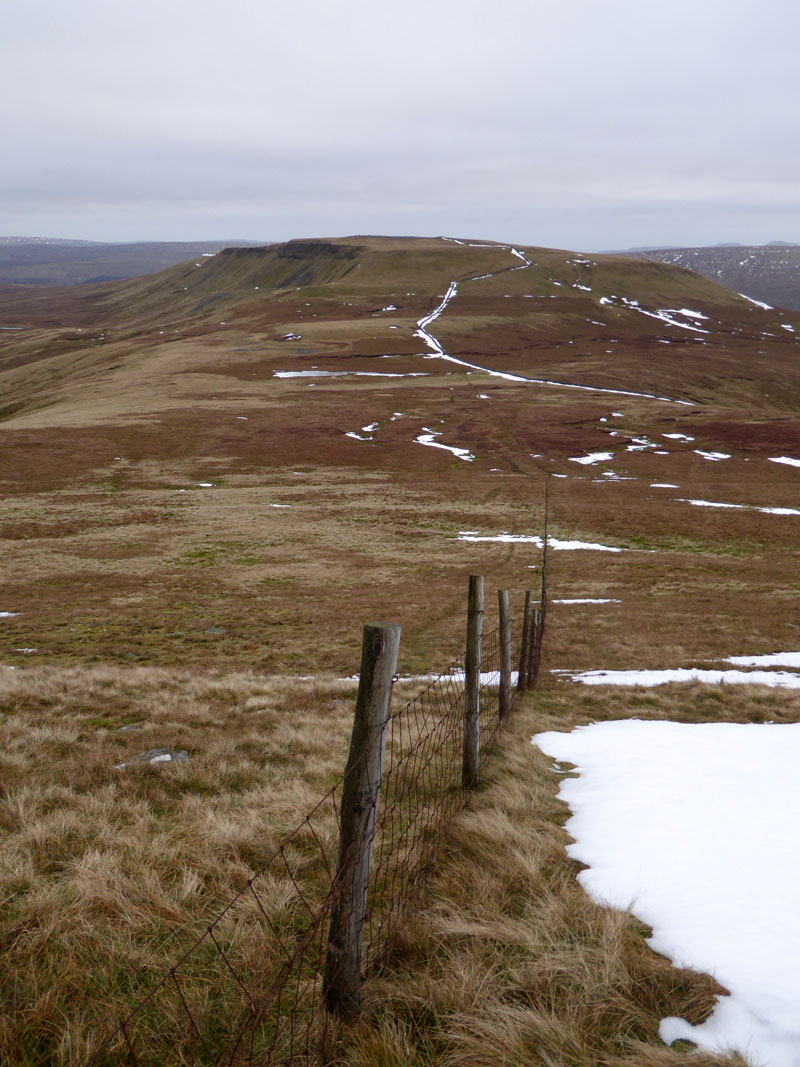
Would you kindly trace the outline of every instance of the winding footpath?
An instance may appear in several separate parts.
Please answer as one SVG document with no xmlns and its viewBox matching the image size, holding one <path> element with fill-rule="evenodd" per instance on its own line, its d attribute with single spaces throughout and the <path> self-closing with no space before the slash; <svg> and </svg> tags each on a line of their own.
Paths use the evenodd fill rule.
<svg viewBox="0 0 800 1067">
<path fill-rule="evenodd" d="M 678 399 L 639 392 L 534 378 L 508 372 L 495 370 L 459 359 L 447 353 L 441 341 L 428 329 L 443 313 L 458 294 L 458 282 L 452 280 L 440 304 L 432 311 L 418 321 L 414 336 L 422 339 L 431 351 L 424 358 L 440 359 L 508 381 L 622 396 L 628 396 L 692 406 L 692 402 Z M 501 249 L 522 260 L 522 265 L 511 268 L 504 268 L 467 280 L 476 281 L 512 271 L 528 269 L 533 263 L 515 247 L 504 245 L 469 245 L 483 248 L 492 247 Z M 441 239 L 464 245 L 464 242 L 451 238 Z"/>
</svg>

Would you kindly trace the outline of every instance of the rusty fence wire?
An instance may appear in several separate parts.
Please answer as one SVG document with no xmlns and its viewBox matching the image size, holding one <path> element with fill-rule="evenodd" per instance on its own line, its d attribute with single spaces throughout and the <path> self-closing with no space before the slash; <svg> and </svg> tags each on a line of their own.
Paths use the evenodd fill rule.
<svg viewBox="0 0 800 1067">
<path fill-rule="evenodd" d="M 98 1048 L 89 1062 L 94 1067 L 124 1064 L 147 1067 L 218 1064 L 299 1065 L 323 1062 L 336 1025 L 323 1005 L 323 984 L 330 917 L 337 898 L 338 822 L 343 779 L 337 782 L 276 849 L 275 853 Z M 433 861 L 443 828 L 465 802 L 462 773 L 465 666 L 463 656 L 400 709 L 390 712 L 366 910 L 363 964 L 367 975 L 385 960 L 399 922 L 419 895 L 424 873 Z M 481 750 L 489 748 L 499 731 L 500 629 L 483 635 L 481 662 Z"/>
</svg>

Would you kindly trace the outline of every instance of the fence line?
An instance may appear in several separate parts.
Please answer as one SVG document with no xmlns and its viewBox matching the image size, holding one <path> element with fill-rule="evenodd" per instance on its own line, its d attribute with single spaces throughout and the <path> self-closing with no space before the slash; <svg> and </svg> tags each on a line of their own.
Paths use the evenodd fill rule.
<svg viewBox="0 0 800 1067">
<path fill-rule="evenodd" d="M 464 804 L 468 792 L 463 786 L 464 719 L 468 666 L 463 655 L 407 704 L 388 715 L 385 724 L 385 761 L 377 783 L 363 752 L 293 831 L 284 836 L 272 856 L 141 1001 L 128 1014 L 88 1061 L 94 1067 L 124 1063 L 140 1067 L 170 1064 L 308 1064 L 320 1062 L 336 1029 L 335 1016 L 324 1007 L 323 993 L 339 980 L 342 962 L 330 957 L 328 926 L 342 893 L 343 871 L 370 861 L 363 849 L 373 850 L 373 836 L 340 850 L 338 834 L 343 786 L 352 774 L 364 773 L 370 795 L 381 798 L 363 800 L 376 831 L 365 911 L 355 916 L 358 933 L 364 935 L 363 971 L 372 973 L 387 956 L 399 920 L 417 898 L 446 824 Z M 516 653 L 502 657 L 503 621 L 497 629 L 483 636 L 477 668 L 481 750 L 491 747 L 502 723 L 501 669 Z M 520 678 L 537 674 L 546 605 L 546 571 L 543 565 L 540 619 L 531 629 L 527 662 L 520 664 Z"/>
</svg>

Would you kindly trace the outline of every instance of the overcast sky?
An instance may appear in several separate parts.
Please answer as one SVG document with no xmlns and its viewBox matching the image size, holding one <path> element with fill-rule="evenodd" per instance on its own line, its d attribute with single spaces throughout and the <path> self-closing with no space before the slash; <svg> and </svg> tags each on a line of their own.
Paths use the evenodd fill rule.
<svg viewBox="0 0 800 1067">
<path fill-rule="evenodd" d="M 797 80 L 799 0 L 380 0 L 8 0 L 0 13 L 0 233 L 106 240 L 264 239 L 367 233 L 473 236 L 586 250 L 780 239 L 800 242 L 800 185 Z"/>
</svg>

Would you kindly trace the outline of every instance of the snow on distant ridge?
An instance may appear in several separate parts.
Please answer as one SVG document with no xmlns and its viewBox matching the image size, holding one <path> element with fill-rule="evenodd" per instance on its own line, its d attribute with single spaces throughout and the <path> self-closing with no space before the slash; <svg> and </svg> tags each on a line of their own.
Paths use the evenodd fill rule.
<svg viewBox="0 0 800 1067">
<path fill-rule="evenodd" d="M 737 295 L 739 295 L 746 300 L 752 304 L 757 306 L 765 310 L 775 310 L 771 305 L 748 296 L 745 294 L 741 293 Z"/>
</svg>

